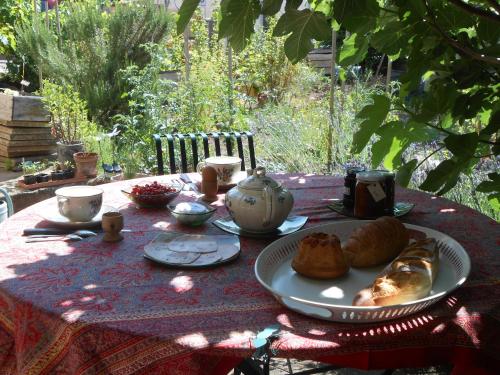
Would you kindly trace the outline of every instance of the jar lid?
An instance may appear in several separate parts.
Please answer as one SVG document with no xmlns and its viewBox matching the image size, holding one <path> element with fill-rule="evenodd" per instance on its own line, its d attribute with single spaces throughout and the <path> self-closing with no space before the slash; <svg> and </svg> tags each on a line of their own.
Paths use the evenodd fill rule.
<svg viewBox="0 0 500 375">
<path fill-rule="evenodd" d="M 378 171 L 364 171 L 366 172 L 361 172 L 356 174 L 356 177 L 358 181 L 369 182 L 376 182 L 383 181 L 386 177 L 384 174 Z"/>
<path fill-rule="evenodd" d="M 253 174 L 238 183 L 238 187 L 249 190 L 263 190 L 267 187 L 265 186 L 269 186 L 273 189 L 277 188 L 281 186 L 278 182 L 271 178 L 266 176 L 266 172 L 264 167 L 258 167 L 253 170 Z"/>
<path fill-rule="evenodd" d="M 391 171 L 385 170 L 374 170 L 374 172 L 378 172 L 383 174 L 384 176 L 389 177 L 393 177 L 393 178 L 395 177 L 395 173 Z"/>
<path fill-rule="evenodd" d="M 346 174 L 349 175 L 353 175 L 353 176 L 357 174 L 357 173 L 364 172 L 365 170 L 365 168 L 361 167 L 349 166 L 351 167 L 346 168 Z"/>
</svg>

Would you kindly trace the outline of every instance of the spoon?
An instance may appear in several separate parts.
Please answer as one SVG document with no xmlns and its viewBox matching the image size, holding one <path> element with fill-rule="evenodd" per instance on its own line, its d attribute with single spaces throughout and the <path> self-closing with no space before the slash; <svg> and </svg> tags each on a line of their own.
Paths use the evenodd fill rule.
<svg viewBox="0 0 500 375">
<path fill-rule="evenodd" d="M 83 237 L 73 234 L 69 234 L 67 235 L 62 236 L 38 237 L 28 237 L 25 242 L 28 243 L 38 242 L 55 241 L 67 241 L 69 242 L 74 241 L 78 241 L 83 240 Z"/>
</svg>

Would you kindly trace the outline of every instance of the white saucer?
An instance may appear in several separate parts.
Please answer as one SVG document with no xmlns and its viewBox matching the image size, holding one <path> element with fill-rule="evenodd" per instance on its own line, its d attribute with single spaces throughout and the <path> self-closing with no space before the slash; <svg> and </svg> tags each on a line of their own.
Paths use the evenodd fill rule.
<svg viewBox="0 0 500 375">
<path fill-rule="evenodd" d="M 50 222 L 56 226 L 62 227 L 73 228 L 85 228 L 99 226 L 102 220 L 102 215 L 107 212 L 116 211 L 114 207 L 106 205 L 103 205 L 98 213 L 91 221 L 85 222 L 74 222 L 63 216 L 59 212 L 57 206 L 54 205 L 46 208 L 40 215 L 43 219 Z"/>
<path fill-rule="evenodd" d="M 220 229 L 232 234 L 245 237 L 260 238 L 264 238 L 280 236 L 285 236 L 295 232 L 302 228 L 306 223 L 309 217 L 305 216 L 289 216 L 280 227 L 269 232 L 248 232 L 242 229 L 234 222 L 230 216 L 228 216 L 214 221 L 213 224 Z"/>
</svg>

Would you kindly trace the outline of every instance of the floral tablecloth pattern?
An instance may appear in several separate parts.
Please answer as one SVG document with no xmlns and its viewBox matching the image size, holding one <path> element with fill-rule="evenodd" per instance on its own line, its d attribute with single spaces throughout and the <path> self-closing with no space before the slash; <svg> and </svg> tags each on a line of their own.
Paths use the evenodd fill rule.
<svg viewBox="0 0 500 375">
<path fill-rule="evenodd" d="M 51 199 L 32 206 L 14 215 L 0 226 L 0 374 L 199 374 L 224 373 L 241 359 L 253 354 L 252 337 L 265 327 L 278 323 L 282 326 L 281 336 L 273 345 L 281 357 L 317 359 L 363 368 L 424 364 L 425 360 L 407 358 L 406 362 L 399 358 L 380 360 L 380 355 L 397 350 L 424 357 L 430 362 L 455 361 L 466 350 L 484 358 L 483 365 L 500 363 L 500 225 L 480 213 L 455 203 L 420 192 L 403 189 L 397 191 L 397 201 L 415 202 L 415 209 L 401 221 L 437 229 L 457 239 L 469 253 L 472 261 L 472 271 L 468 281 L 449 297 L 419 314 L 379 324 L 336 324 L 302 316 L 283 307 L 254 278 L 253 264 L 260 251 L 274 239 L 241 238 L 242 255 L 234 262 L 217 268 L 194 270 L 171 269 L 143 259 L 143 247 L 161 231 L 221 234 L 221 230 L 210 224 L 195 229 L 179 226 L 165 210 L 138 210 L 119 191 L 131 181 L 103 185 L 104 203 L 120 210 L 125 216 L 124 241 L 117 243 L 102 242 L 102 235 L 79 242 L 58 241 L 26 244 L 22 235 L 23 228 L 51 225 L 42 219 L 41 213 L 55 206 L 55 200 Z M 343 178 L 308 175 L 274 175 L 290 189 L 295 199 L 294 213 L 311 217 L 306 226 L 345 218 L 325 208 L 332 199 L 342 197 Z M 215 218 L 227 215 L 221 193 Z M 178 200 L 194 200 L 195 192 L 183 192 Z M 166 176 L 149 179 L 163 181 L 173 177 Z"/>
</svg>

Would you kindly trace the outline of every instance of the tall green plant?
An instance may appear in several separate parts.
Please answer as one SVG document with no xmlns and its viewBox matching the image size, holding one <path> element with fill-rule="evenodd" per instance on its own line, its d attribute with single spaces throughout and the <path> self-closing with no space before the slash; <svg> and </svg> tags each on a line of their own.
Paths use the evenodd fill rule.
<svg viewBox="0 0 500 375">
<path fill-rule="evenodd" d="M 111 12 L 102 11 L 99 0 L 70 4 L 61 26 L 61 36 L 59 40 L 55 30 L 45 28 L 43 15 L 29 23 L 20 24 L 16 27 L 20 52 L 31 58 L 42 69 L 44 76 L 62 84 L 69 84 L 79 91 L 82 98 L 87 102 L 90 114 L 94 120 L 102 124 L 110 125 L 111 119 L 115 114 L 127 112 L 127 101 L 120 96 L 127 88 L 120 79 L 120 70 L 132 64 L 142 68 L 149 62 L 149 55 L 143 47 L 144 43 L 161 41 L 171 26 L 171 16 L 162 9 L 157 7 L 149 1 L 141 1 L 130 4 L 117 4 Z"/>
<path fill-rule="evenodd" d="M 85 101 L 81 99 L 78 93 L 68 85 L 62 86 L 45 80 L 43 85 L 42 100 L 46 108 L 51 114 L 52 135 L 60 142 L 64 144 L 72 144 L 81 142 L 90 133 L 95 132 L 94 125 L 88 121 L 87 107 Z"/>
<path fill-rule="evenodd" d="M 313 47 L 313 40 L 326 40 L 331 36 L 331 28 L 345 28 L 348 32 L 337 57 L 341 65 L 356 64 L 364 59 L 370 46 L 379 52 L 387 55 L 394 61 L 400 59 L 406 61 L 407 72 L 401 77 L 401 88 L 397 96 L 374 95 L 371 102 L 358 113 L 359 129 L 353 138 L 352 151 L 360 153 L 373 137 L 380 137 L 373 151 L 372 165 L 377 167 L 379 163 L 398 170 L 397 180 L 405 186 L 412 176 L 435 151 L 444 148 L 449 151 L 449 156 L 428 173 L 420 188 L 425 190 L 444 194 L 454 187 L 462 174 L 471 174 L 479 161 L 485 158 L 497 158 L 500 153 L 500 51 L 498 47 L 500 38 L 500 5 L 495 1 L 389 0 L 385 1 L 371 0 L 352 1 L 346 0 L 308 0 L 311 8 L 299 10 L 300 0 L 267 0 L 262 3 L 257 0 L 227 0 L 222 3 L 219 37 L 227 37 L 236 51 L 240 51 L 249 43 L 258 15 L 275 15 L 285 2 L 285 9 L 274 29 L 274 36 L 287 36 L 283 49 L 292 63 L 301 60 Z M 494 169 L 488 176 L 490 180 L 479 183 L 477 190 L 488 194 L 489 202 L 496 210 L 500 210 L 500 174 Z M 438 148 L 423 157 L 406 160 L 404 151 L 415 142 L 434 142 Z M 182 31 L 200 0 L 185 0 L 181 8 L 177 26 Z M 400 116 L 397 121 L 386 121 L 390 112 Z M 417 91 L 424 79 L 426 83 L 424 90 Z"/>
</svg>

